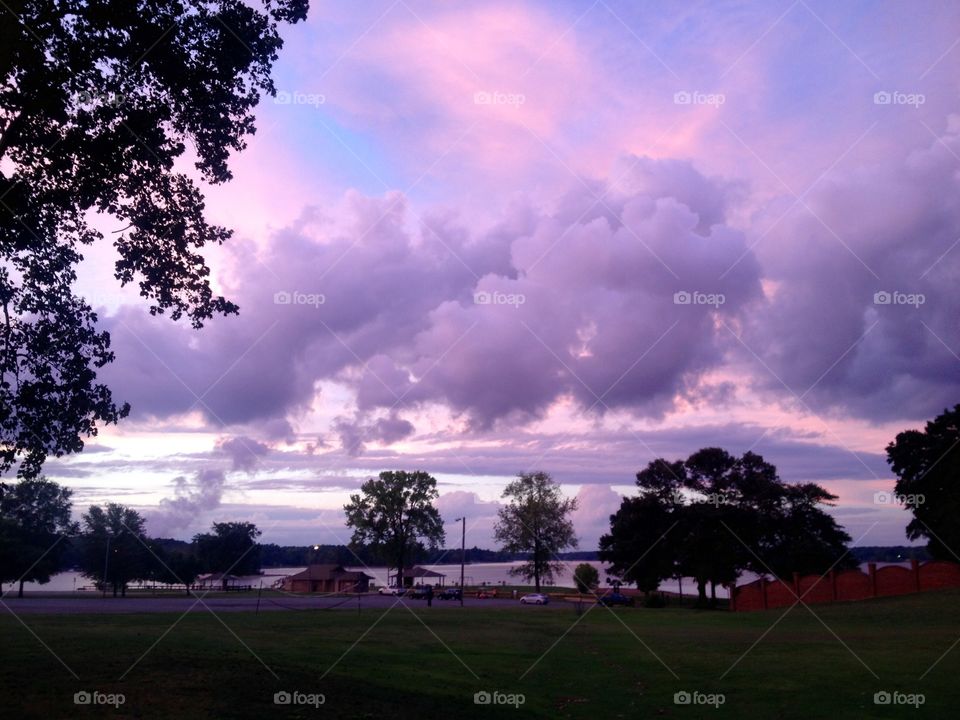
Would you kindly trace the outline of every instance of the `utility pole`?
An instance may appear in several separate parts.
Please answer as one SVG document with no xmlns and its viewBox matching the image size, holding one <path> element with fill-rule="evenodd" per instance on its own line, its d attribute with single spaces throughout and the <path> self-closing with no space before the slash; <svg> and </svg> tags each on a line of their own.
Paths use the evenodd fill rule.
<svg viewBox="0 0 960 720">
<path fill-rule="evenodd" d="M 106 595 L 107 578 L 108 572 L 108 567 L 110 544 L 110 536 L 109 531 L 106 536 L 106 546 L 105 559 L 103 579 L 103 586 L 102 599 L 105 599 Z"/>
<path fill-rule="evenodd" d="M 465 554 L 465 516 L 458 519 L 462 522 L 461 560 L 460 589 L 460 602 L 462 608 L 464 605 L 464 576 Z"/>
</svg>

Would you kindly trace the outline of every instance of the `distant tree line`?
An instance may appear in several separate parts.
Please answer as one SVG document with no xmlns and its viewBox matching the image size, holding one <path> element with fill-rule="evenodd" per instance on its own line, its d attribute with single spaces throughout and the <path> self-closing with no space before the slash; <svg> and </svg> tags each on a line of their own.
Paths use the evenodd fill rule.
<svg viewBox="0 0 960 720">
<path fill-rule="evenodd" d="M 0 483 L 0 584 L 17 582 L 20 596 L 26 582 L 47 583 L 53 574 L 68 568 L 77 568 L 100 589 L 115 596 L 124 595 L 131 583 L 144 582 L 183 584 L 186 592 L 202 572 L 244 575 L 259 573 L 261 558 L 256 538 L 261 534 L 254 524 L 247 522 L 215 522 L 209 532 L 197 534 L 190 543 L 173 540 L 148 538 L 144 518 L 135 510 L 113 502 L 103 506 L 91 506 L 78 523 L 71 520 L 71 491 L 41 476 L 12 484 Z"/>
<path fill-rule="evenodd" d="M 826 511 L 838 498 L 816 483 L 785 484 L 774 466 L 752 451 L 737 457 L 720 448 L 703 448 L 683 460 L 655 459 L 636 475 L 637 495 L 624 498 L 618 511 L 610 517 L 610 531 L 601 537 L 599 552 L 579 551 L 570 516 L 577 502 L 564 496 L 546 472 L 523 473 L 505 487 L 495 531 L 501 550 L 471 548 L 465 552 L 466 562 L 521 562 L 510 572 L 535 583 L 550 582 L 564 560 L 600 559 L 608 564 L 608 581 L 632 583 L 648 594 L 668 578 L 694 578 L 700 605 L 715 604 L 716 586 L 734 582 L 744 571 L 788 579 L 794 572 L 809 574 L 850 567 L 862 562 L 960 558 L 960 413 L 959 404 L 918 429 L 901 432 L 887 448 L 888 461 L 898 478 L 893 499 L 914 514 L 906 532 L 910 539 L 927 538 L 927 547 L 847 547 L 850 538 Z M 257 543 L 260 531 L 252 522 L 215 522 L 209 532 L 196 535 L 191 542 L 147 537 L 144 519 L 134 510 L 115 503 L 90 507 L 78 523 L 71 519 L 71 491 L 41 476 L 0 485 L 0 583 L 25 582 L 45 583 L 58 571 L 75 566 L 106 591 L 121 595 L 136 581 L 191 585 L 200 573 L 256 574 L 262 566 L 298 566 L 316 563 L 349 565 L 385 563 L 398 574 L 415 563 L 458 562 L 459 548 L 444 549 L 444 524 L 433 502 L 437 499 L 436 480 L 424 471 L 386 471 L 364 484 L 345 507 L 347 525 L 354 530 L 350 545 L 283 546 Z M 596 584 L 592 573 L 583 566 L 577 581 L 582 590 Z"/>
</svg>

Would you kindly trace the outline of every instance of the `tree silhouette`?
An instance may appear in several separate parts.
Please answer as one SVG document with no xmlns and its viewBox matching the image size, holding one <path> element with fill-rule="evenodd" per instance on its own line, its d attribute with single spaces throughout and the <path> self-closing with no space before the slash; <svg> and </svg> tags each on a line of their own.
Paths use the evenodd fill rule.
<svg viewBox="0 0 960 720">
<path fill-rule="evenodd" d="M 887 449 L 888 462 L 898 477 L 895 488 L 897 495 L 914 515 L 907 527 L 907 537 L 912 540 L 928 538 L 927 548 L 933 558 L 956 560 L 960 559 L 960 468 L 960 404 L 946 411 L 925 425 L 924 431 L 910 430 L 899 433 Z"/>
<path fill-rule="evenodd" d="M 245 138 L 254 132 L 253 109 L 263 94 L 276 94 L 269 72 L 282 44 L 276 26 L 305 19 L 308 0 L 261 0 L 261 10 L 236 0 L 7 0 L 0 4 L 0 387 L 0 473 L 19 463 L 19 476 L 35 477 L 48 454 L 78 453 L 99 424 L 116 422 L 128 414 L 128 405 L 116 405 L 109 389 L 97 381 L 97 370 L 114 359 L 108 334 L 97 329 L 97 314 L 73 289 L 83 250 L 104 237 L 98 228 L 111 223 L 119 228 L 110 239 L 119 256 L 114 274 L 123 286 L 136 281 L 153 314 L 187 315 L 196 328 L 215 314 L 236 313 L 238 307 L 212 291 L 201 248 L 225 242 L 231 231 L 205 221 L 203 196 L 193 178 L 175 167 L 190 144 L 198 177 L 212 185 L 229 181 L 228 157 L 245 148 Z"/>
<path fill-rule="evenodd" d="M 397 583 L 402 585 L 407 558 L 426 547 L 435 548 L 444 542 L 445 535 L 441 518 L 433 503 L 437 499 L 436 480 L 426 472 L 384 471 L 375 479 L 370 479 L 361 486 L 361 493 L 351 495 L 349 503 L 344 506 L 347 526 L 353 529 L 351 545 L 368 547 L 397 571 Z"/>
<path fill-rule="evenodd" d="M 44 477 L 22 480 L 14 485 L 0 484 L 0 582 L 19 581 L 18 595 L 22 598 L 24 582 L 48 583 L 52 575 L 60 569 L 60 563 L 69 542 L 68 537 L 77 534 L 77 524 L 71 520 L 71 491 Z"/>
</svg>

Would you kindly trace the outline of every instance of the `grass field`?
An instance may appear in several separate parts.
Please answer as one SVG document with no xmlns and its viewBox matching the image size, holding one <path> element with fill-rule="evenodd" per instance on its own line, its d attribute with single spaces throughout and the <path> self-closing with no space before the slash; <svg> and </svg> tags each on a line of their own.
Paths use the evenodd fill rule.
<svg viewBox="0 0 960 720">
<path fill-rule="evenodd" d="M 224 615 L 222 621 L 208 613 L 179 616 L 160 614 L 113 616 L 24 616 L 29 629 L 7 611 L 0 619 L 0 695 L 4 708 L 18 718 L 112 717 L 149 718 L 377 717 L 464 718 L 482 717 L 687 718 L 820 718 L 955 717 L 959 703 L 960 645 L 929 670 L 960 636 L 960 592 L 944 592 L 858 603 L 814 607 L 817 617 L 800 605 L 777 622 L 784 610 L 755 613 L 699 612 L 688 609 L 594 609 L 579 618 L 571 607 L 494 610 L 396 606 L 387 612 L 346 610 Z M 123 693 L 122 706 L 75 706 L 74 692 Z M 921 707 L 874 705 L 875 692 L 923 693 Z M 474 694 L 483 691 L 524 695 L 523 707 L 475 705 Z M 323 693 L 324 705 L 274 705 L 274 692 Z M 675 692 L 723 693 L 721 706 L 674 704 Z M 79 676 L 77 680 L 40 640 Z"/>
</svg>

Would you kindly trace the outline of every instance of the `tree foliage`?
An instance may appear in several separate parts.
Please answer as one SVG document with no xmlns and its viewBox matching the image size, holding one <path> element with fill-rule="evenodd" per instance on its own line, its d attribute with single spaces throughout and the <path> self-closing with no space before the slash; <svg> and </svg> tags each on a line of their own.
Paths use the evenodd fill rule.
<svg viewBox="0 0 960 720">
<path fill-rule="evenodd" d="M 743 571 L 788 578 L 795 572 L 820 573 L 833 567 L 846 568 L 856 562 L 845 550 L 850 538 L 820 506 L 833 504 L 837 497 L 815 484 L 787 485 L 781 481 L 774 466 L 750 451 L 738 458 L 719 448 L 704 448 L 682 461 L 655 460 L 636 475 L 640 496 L 624 498 L 617 513 L 611 516 L 611 530 L 600 539 L 600 558 L 610 564 L 610 573 L 646 592 L 654 591 L 663 580 L 672 577 L 693 577 L 697 585 L 699 604 L 715 602 L 715 586 L 734 582 Z M 711 588 L 712 601 L 707 600 L 707 586 Z"/>
<path fill-rule="evenodd" d="M 588 563 L 579 563 L 574 570 L 574 580 L 579 593 L 588 594 L 594 591 L 599 585 L 599 573 L 596 567 Z"/>
<path fill-rule="evenodd" d="M 219 522 L 213 524 L 210 533 L 197 534 L 194 538 L 197 557 L 202 567 L 209 572 L 229 573 L 236 575 L 250 575 L 260 571 L 260 557 L 256 540 L 262 533 L 253 522 Z M 223 578 L 223 588 L 227 588 L 227 579 Z"/>
<path fill-rule="evenodd" d="M 71 520 L 71 491 L 45 478 L 23 479 L 12 485 L 0 483 L 0 583 L 14 581 L 19 583 L 18 594 L 22 596 L 24 582 L 47 583 L 60 568 L 61 559 L 68 546 L 68 538 L 77 533 L 77 524 Z"/>
<path fill-rule="evenodd" d="M 556 558 L 557 553 L 567 548 L 576 548 L 578 543 L 572 522 L 568 516 L 577 508 L 576 500 L 564 498 L 558 485 L 545 472 L 536 472 L 522 475 L 507 485 L 502 496 L 510 502 L 498 512 L 499 517 L 494 529 L 495 537 L 505 551 L 530 553 L 529 559 L 511 570 L 511 574 L 534 580 L 536 591 L 539 593 L 542 581 L 552 582 L 554 575 L 562 569 L 562 565 Z"/>
<path fill-rule="evenodd" d="M 114 597 L 126 594 L 127 587 L 132 581 L 147 579 L 154 570 L 154 559 L 148 548 L 143 517 L 136 511 L 119 504 L 109 503 L 105 507 L 93 506 L 81 517 L 85 538 L 85 549 L 80 566 L 84 575 L 94 580 L 102 588 L 111 589 Z"/>
<path fill-rule="evenodd" d="M 351 546 L 366 546 L 396 570 L 399 583 L 408 559 L 413 552 L 422 552 L 426 547 L 435 548 L 444 542 L 445 536 L 442 519 L 433 504 L 439 495 L 436 489 L 436 480 L 426 472 L 384 471 L 375 479 L 370 479 L 362 485 L 360 493 L 351 495 L 349 503 L 344 506 L 347 527 L 352 528 Z"/>
<path fill-rule="evenodd" d="M 104 239 L 100 226 L 115 224 L 112 243 L 118 254 L 114 274 L 123 286 L 136 281 L 153 314 L 187 315 L 196 328 L 215 314 L 234 313 L 237 306 L 212 291 L 202 247 L 224 243 L 231 231 L 205 221 L 203 195 L 181 161 L 189 145 L 198 178 L 215 185 L 231 178 L 227 163 L 231 153 L 242 150 L 254 127 L 253 109 L 263 95 L 276 94 L 269 74 L 282 44 L 277 24 L 304 20 L 308 0 L 260 0 L 260 4 L 226 0 L 7 0 L 0 4 L 0 385 L 0 473 L 16 466 L 21 477 L 36 476 L 46 456 L 80 451 L 99 424 L 117 422 L 130 408 L 115 403 L 109 389 L 97 381 L 97 370 L 114 359 L 108 334 L 97 329 L 97 314 L 73 288 L 84 248 Z"/>
<path fill-rule="evenodd" d="M 960 557 L 960 466 L 960 404 L 927 423 L 923 431 L 909 430 L 899 433 L 887 449 L 888 462 L 898 478 L 895 487 L 896 499 L 901 500 L 914 516 L 907 527 L 907 537 L 912 540 L 923 538 L 928 540 L 927 548 L 933 558 L 956 560 Z"/>
</svg>

